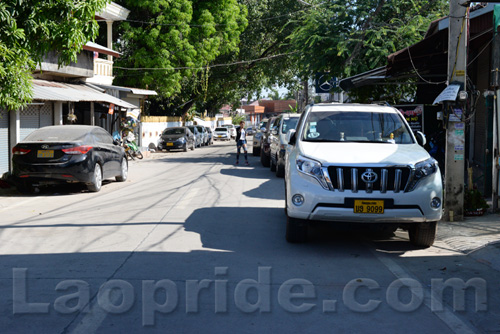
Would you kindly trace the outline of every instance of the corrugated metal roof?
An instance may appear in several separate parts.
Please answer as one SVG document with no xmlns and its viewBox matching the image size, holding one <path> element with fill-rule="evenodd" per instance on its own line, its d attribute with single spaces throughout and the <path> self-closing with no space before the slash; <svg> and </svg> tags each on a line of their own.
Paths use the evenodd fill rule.
<svg viewBox="0 0 500 334">
<path fill-rule="evenodd" d="M 102 93 L 88 86 L 80 84 L 70 84 L 50 81 L 34 79 L 33 82 L 34 93 L 33 100 L 52 101 L 86 102 L 102 102 L 111 103 L 117 106 L 129 109 L 134 109 L 139 107 L 137 106 L 108 94 Z"/>
</svg>

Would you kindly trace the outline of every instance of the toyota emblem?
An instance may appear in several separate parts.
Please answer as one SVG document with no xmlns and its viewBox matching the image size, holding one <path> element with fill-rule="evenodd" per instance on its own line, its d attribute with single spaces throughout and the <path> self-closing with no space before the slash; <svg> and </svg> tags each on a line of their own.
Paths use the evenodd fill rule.
<svg viewBox="0 0 500 334">
<path fill-rule="evenodd" d="M 377 181 L 378 177 L 378 175 L 372 170 L 370 169 L 366 171 L 361 175 L 361 179 L 366 183 L 373 183 Z"/>
<path fill-rule="evenodd" d="M 48 149 L 49 147 L 50 146 L 45 144 L 40 147 L 43 149 Z"/>
</svg>

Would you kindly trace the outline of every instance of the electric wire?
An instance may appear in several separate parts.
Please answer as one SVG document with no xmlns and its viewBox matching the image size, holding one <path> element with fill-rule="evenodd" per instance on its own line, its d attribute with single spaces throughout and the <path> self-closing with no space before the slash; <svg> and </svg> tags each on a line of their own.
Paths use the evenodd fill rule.
<svg viewBox="0 0 500 334">
<path fill-rule="evenodd" d="M 298 53 L 299 51 L 294 52 L 286 53 L 260 58 L 249 60 L 234 62 L 233 63 L 219 64 L 197 67 L 177 67 L 155 68 L 131 68 L 114 66 L 113 68 L 116 69 L 135 71 L 154 70 L 163 70 L 167 71 L 184 70 L 204 70 L 208 68 L 224 67 L 251 63 L 259 61 L 269 60 L 275 58 L 292 55 Z"/>
</svg>

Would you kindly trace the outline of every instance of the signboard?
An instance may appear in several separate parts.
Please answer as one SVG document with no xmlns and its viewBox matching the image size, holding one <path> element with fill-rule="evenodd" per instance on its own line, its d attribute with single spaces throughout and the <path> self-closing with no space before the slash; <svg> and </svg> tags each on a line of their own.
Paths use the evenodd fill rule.
<svg viewBox="0 0 500 334">
<path fill-rule="evenodd" d="M 337 78 L 333 77 L 331 77 L 331 74 L 327 73 L 316 73 L 315 80 L 315 92 L 318 94 L 326 93 L 330 93 L 332 89 L 336 87 L 337 83 Z"/>
<path fill-rule="evenodd" d="M 444 101 L 456 101 L 457 96 L 460 89 L 460 85 L 451 84 L 445 88 L 434 101 L 432 105 L 435 105 Z"/>
<path fill-rule="evenodd" d="M 402 105 L 398 106 L 393 106 L 401 112 L 407 121 L 413 131 L 419 131 L 424 132 L 423 118 L 424 118 L 424 105 Z"/>
</svg>

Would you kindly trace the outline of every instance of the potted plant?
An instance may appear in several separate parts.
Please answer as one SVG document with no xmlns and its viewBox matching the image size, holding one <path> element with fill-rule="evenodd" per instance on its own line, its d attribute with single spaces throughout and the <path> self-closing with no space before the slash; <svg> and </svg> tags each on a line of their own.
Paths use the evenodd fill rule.
<svg viewBox="0 0 500 334">
<path fill-rule="evenodd" d="M 464 200 L 465 216 L 480 216 L 484 214 L 489 206 L 486 201 L 482 194 L 478 189 L 474 187 L 473 189 L 467 189 L 464 195 Z"/>
</svg>

